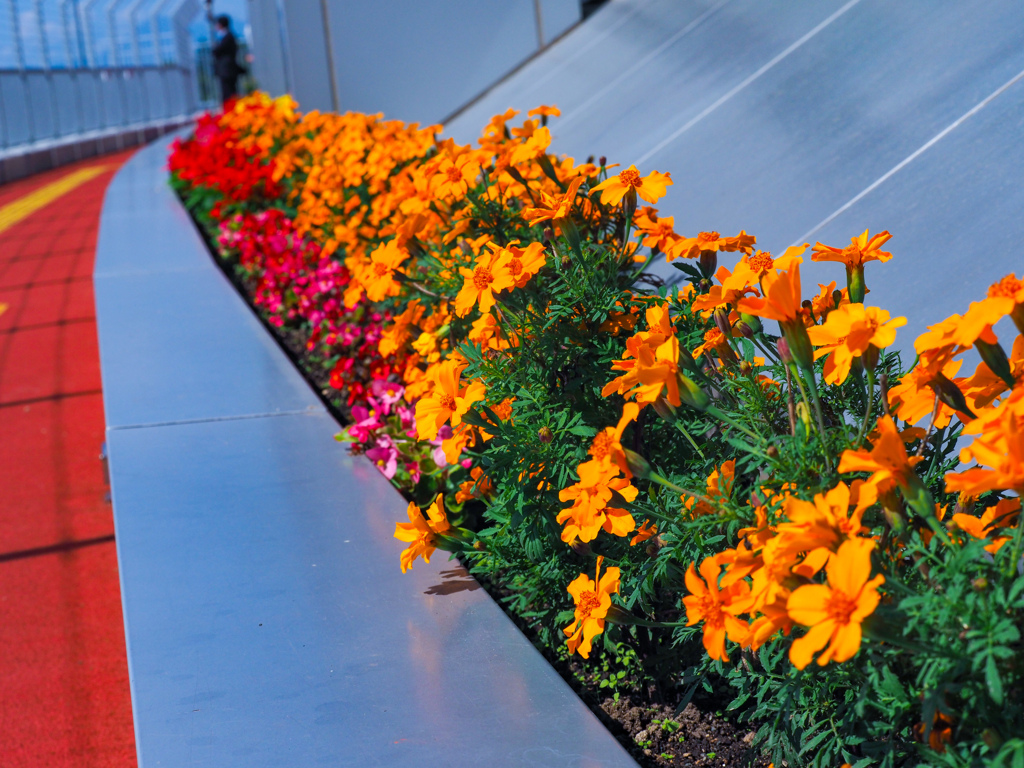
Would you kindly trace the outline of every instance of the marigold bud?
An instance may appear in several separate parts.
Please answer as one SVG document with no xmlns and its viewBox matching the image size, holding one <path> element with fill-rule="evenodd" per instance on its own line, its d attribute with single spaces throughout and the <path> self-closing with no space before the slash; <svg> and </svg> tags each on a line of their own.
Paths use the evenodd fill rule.
<svg viewBox="0 0 1024 768">
<path fill-rule="evenodd" d="M 606 166 L 607 162 L 607 158 L 604 156 L 600 156 L 599 161 L 599 166 L 603 168 L 604 167 Z"/>
<path fill-rule="evenodd" d="M 545 227 L 543 231 L 543 239 L 546 244 L 552 241 L 554 237 L 553 231 L 551 227 Z"/>
<path fill-rule="evenodd" d="M 785 338 L 779 338 L 776 343 L 777 348 L 781 361 L 785 364 L 793 363 L 793 358 L 788 343 Z"/>
<path fill-rule="evenodd" d="M 541 443 L 546 444 L 551 443 L 554 436 L 552 430 L 546 426 L 542 426 L 538 431 L 538 437 Z"/>
<path fill-rule="evenodd" d="M 713 316 L 715 324 L 721 333 L 728 338 L 732 336 L 732 329 L 729 320 L 729 312 L 723 307 L 719 307 L 715 309 Z"/>
<path fill-rule="evenodd" d="M 1016 384 L 1010 363 L 1002 346 L 998 342 L 990 343 L 978 338 L 974 345 L 982 359 L 992 372 L 998 376 L 1012 389 Z"/>
<path fill-rule="evenodd" d="M 744 360 L 740 362 L 739 367 L 739 372 L 743 375 L 750 375 L 753 371 L 753 367 L 749 362 Z"/>
<path fill-rule="evenodd" d="M 647 555 L 652 558 L 656 557 L 662 548 L 665 546 L 666 542 L 659 535 L 649 540 L 646 550 Z"/>
<path fill-rule="evenodd" d="M 674 423 L 677 419 L 677 410 L 665 399 L 663 395 L 659 395 L 657 399 L 653 402 L 653 407 L 655 411 L 661 418 L 670 423 Z"/>
<path fill-rule="evenodd" d="M 740 313 L 740 321 L 751 330 L 751 335 L 755 335 L 763 331 L 763 327 L 761 321 L 757 316 L 750 315 L 745 313 Z"/>
<path fill-rule="evenodd" d="M 576 538 L 575 537 L 569 545 L 575 553 L 581 556 L 586 556 L 590 555 L 592 551 L 589 543 L 583 542 Z"/>
<path fill-rule="evenodd" d="M 699 262 L 699 266 L 703 274 L 707 276 L 713 275 L 717 268 L 717 251 L 704 250 L 700 252 Z"/>
<path fill-rule="evenodd" d="M 943 373 L 937 373 L 929 385 L 935 392 L 939 400 L 950 407 L 967 415 L 972 418 L 976 418 L 975 414 L 971 411 L 967 404 L 965 396 L 958 386 L 952 381 L 947 378 Z"/>
<path fill-rule="evenodd" d="M 766 455 L 771 459 L 777 459 L 780 454 L 779 449 L 774 445 L 770 445 L 766 451 Z"/>
<path fill-rule="evenodd" d="M 640 479 L 645 479 L 649 477 L 651 470 L 650 463 L 637 453 L 629 449 L 624 449 L 624 453 L 628 470 L 634 476 Z"/>
<path fill-rule="evenodd" d="M 977 591 L 981 591 L 985 590 L 989 586 L 987 578 L 983 577 L 978 577 L 972 581 L 972 587 Z"/>
<path fill-rule="evenodd" d="M 701 412 L 705 412 L 711 404 L 711 401 L 707 394 L 695 383 L 687 377 L 681 374 L 677 374 L 681 402 Z"/>
</svg>

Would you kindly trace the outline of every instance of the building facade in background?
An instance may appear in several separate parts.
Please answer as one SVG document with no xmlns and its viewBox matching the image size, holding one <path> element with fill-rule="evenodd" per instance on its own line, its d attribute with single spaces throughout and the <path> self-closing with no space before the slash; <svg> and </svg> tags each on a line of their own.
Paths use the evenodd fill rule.
<svg viewBox="0 0 1024 768">
<path fill-rule="evenodd" d="M 248 0 L 254 75 L 259 87 L 273 94 L 292 93 L 304 110 L 383 112 L 387 117 L 425 124 L 443 121 L 578 23 L 584 10 L 579 0 Z"/>
</svg>

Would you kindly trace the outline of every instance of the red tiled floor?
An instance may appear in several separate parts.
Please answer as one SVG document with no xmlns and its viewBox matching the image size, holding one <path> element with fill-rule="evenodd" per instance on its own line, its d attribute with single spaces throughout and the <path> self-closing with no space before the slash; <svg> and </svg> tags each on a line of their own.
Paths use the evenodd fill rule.
<svg viewBox="0 0 1024 768">
<path fill-rule="evenodd" d="M 136 763 L 113 527 L 99 455 L 104 425 L 91 275 L 102 196 L 113 169 L 67 193 L 0 234 L 0 302 L 10 306 L 0 318 L 0 649 L 0 765 L 4 768 L 125 768 Z M 77 169 L 68 166 L 0 188 L 0 207 Z M 128 153 L 79 164 L 120 165 Z"/>
</svg>

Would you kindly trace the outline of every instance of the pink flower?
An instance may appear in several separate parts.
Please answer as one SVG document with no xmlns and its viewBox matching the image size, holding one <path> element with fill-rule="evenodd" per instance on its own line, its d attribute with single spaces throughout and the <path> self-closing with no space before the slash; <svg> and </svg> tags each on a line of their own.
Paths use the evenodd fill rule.
<svg viewBox="0 0 1024 768">
<path fill-rule="evenodd" d="M 374 396 L 379 399 L 383 413 L 387 414 L 390 413 L 391 406 L 399 402 L 404 394 L 404 387 L 400 384 L 393 382 L 378 379 L 373 381 L 371 386 L 371 390 Z"/>
<path fill-rule="evenodd" d="M 372 448 L 366 451 L 366 455 L 388 479 L 393 478 L 397 470 L 397 466 L 398 452 L 389 436 L 383 435 L 378 438 L 376 445 Z"/>
</svg>

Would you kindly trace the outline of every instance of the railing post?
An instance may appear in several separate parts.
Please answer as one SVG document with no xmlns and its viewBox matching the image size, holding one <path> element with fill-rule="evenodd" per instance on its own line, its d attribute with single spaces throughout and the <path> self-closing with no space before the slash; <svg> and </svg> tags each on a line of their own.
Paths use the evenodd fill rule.
<svg viewBox="0 0 1024 768">
<path fill-rule="evenodd" d="M 42 0 L 35 0 L 34 5 L 36 22 L 38 27 L 40 39 L 44 74 L 48 85 L 48 89 L 50 93 L 51 107 L 53 115 L 54 139 L 62 135 L 60 123 L 58 99 L 52 73 L 52 65 L 48 48 L 48 42 L 44 17 Z M 56 162 L 56 155 L 54 150 L 54 162 Z"/>
<path fill-rule="evenodd" d="M 78 120 L 77 131 L 81 132 L 85 130 L 85 120 L 83 98 L 79 84 L 78 71 L 78 63 L 74 54 L 71 42 L 71 34 L 68 11 L 70 0 L 61 0 L 59 5 L 62 24 L 66 57 L 68 62 L 68 72 L 71 80 L 75 103 L 75 109 Z"/>
</svg>

